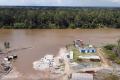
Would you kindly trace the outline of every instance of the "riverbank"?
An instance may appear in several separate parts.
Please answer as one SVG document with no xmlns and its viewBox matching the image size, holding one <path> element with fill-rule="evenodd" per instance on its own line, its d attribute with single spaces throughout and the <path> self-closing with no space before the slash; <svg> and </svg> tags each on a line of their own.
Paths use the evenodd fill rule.
<svg viewBox="0 0 120 80">
<path fill-rule="evenodd" d="M 42 63 L 41 60 L 40 60 L 33 62 L 33 68 L 36 70 L 42 71 L 46 71 L 47 73 L 47 75 L 52 76 L 51 79 L 58 78 L 56 76 L 57 74 L 57 76 L 62 74 L 66 72 L 65 67 L 64 65 L 68 65 L 64 63 L 66 63 L 67 55 L 68 53 L 69 55 L 69 51 L 66 50 L 66 48 L 60 48 L 59 55 L 58 55 L 54 57 L 54 61 L 52 67 L 50 67 L 49 68 L 48 63 Z M 41 66 L 42 66 L 42 67 L 41 68 Z M 46 68 L 46 66 L 47 66 L 47 67 Z"/>
<path fill-rule="evenodd" d="M 22 80 L 20 79 L 25 80 L 33 79 L 31 80 L 38 79 L 52 79 L 57 78 L 58 74 L 57 76 L 53 74 L 56 73 L 54 72 L 58 73 L 58 71 L 55 71 L 56 66 L 55 66 L 52 68 L 46 69 L 48 70 L 43 72 L 45 73 L 33 74 L 35 75 L 31 74 L 25 74 L 25 75 L 21 73 L 18 72 L 16 67 L 13 66 L 13 70 L 8 74 L 1 77 L 1 80 L 9 80 L 7 79 L 12 80 L 16 80 L 14 79 Z M 56 56 L 55 55 L 55 60 L 58 60 L 54 62 L 57 64 L 59 64 L 58 59 L 59 57 L 59 59 L 63 59 L 63 61 L 65 61 L 67 57 L 65 56 L 67 55 L 66 52 L 67 54 L 66 48 L 60 48 L 59 54 Z M 64 71 L 61 71 L 61 73 L 64 73 Z M 53 77 L 48 77 L 51 76 Z"/>
<path fill-rule="evenodd" d="M 21 74 L 17 71 L 15 67 L 10 71 L 10 73 L 6 75 L 2 75 L 0 80 L 6 80 L 10 79 L 8 80 L 12 79 L 16 79 L 17 77 L 17 79 L 22 77 L 22 74 Z"/>
<path fill-rule="evenodd" d="M 44 72 L 46 73 L 42 74 L 44 73 L 33 74 L 35 75 L 28 74 L 24 75 L 23 74 L 18 72 L 17 69 L 14 68 L 9 74 L 2 77 L 1 80 L 9 80 L 7 79 L 12 80 L 17 80 L 15 79 L 20 80 L 40 80 L 38 79 L 47 80 L 51 80 L 49 79 L 54 80 L 58 79 L 60 80 L 64 80 L 68 79 L 67 77 L 74 72 L 79 72 L 92 71 L 96 72 L 101 70 L 104 69 L 108 69 L 112 71 L 114 69 L 110 66 L 109 66 L 108 62 L 106 60 L 103 55 L 97 47 L 97 52 L 100 56 L 103 61 L 103 62 L 102 66 L 98 67 L 91 68 L 87 68 L 76 70 L 72 69 L 70 65 L 70 60 L 71 59 L 67 58 L 67 53 L 68 53 L 70 52 L 65 49 L 67 48 L 60 48 L 59 55 L 58 54 L 55 58 L 63 59 L 63 62 L 61 62 L 65 64 L 64 69 L 64 70 L 59 73 L 59 69 L 55 69 L 56 67 L 47 68 Z M 40 71 L 41 71 L 41 69 L 37 69 Z"/>
</svg>

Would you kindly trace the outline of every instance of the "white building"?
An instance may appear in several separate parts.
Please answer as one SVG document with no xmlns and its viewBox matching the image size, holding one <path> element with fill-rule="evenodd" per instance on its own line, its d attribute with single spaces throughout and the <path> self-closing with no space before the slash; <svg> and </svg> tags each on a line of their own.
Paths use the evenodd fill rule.
<svg viewBox="0 0 120 80">
<path fill-rule="evenodd" d="M 94 47 L 92 46 L 94 45 L 89 45 L 90 48 Z"/>
<path fill-rule="evenodd" d="M 100 57 L 99 56 L 95 56 L 83 55 L 84 56 L 79 56 L 79 58 L 86 59 L 100 59 Z"/>
<path fill-rule="evenodd" d="M 70 80 L 93 80 L 93 74 L 83 73 L 72 73 L 72 79 Z"/>
<path fill-rule="evenodd" d="M 73 51 L 70 51 L 70 59 L 73 59 Z"/>
<path fill-rule="evenodd" d="M 47 55 L 45 56 L 44 57 L 43 62 L 44 62 L 48 63 L 54 60 L 54 55 Z"/>
</svg>

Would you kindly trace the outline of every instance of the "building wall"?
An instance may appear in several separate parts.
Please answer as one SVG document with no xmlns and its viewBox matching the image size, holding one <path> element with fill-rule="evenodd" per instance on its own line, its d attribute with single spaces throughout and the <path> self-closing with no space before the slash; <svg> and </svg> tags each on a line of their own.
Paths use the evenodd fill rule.
<svg viewBox="0 0 120 80">
<path fill-rule="evenodd" d="M 97 51 L 94 49 L 88 49 L 90 50 L 85 50 L 85 54 L 86 53 L 92 53 Z M 81 51 L 85 49 L 80 49 L 79 50 L 81 54 L 83 52 Z"/>
</svg>

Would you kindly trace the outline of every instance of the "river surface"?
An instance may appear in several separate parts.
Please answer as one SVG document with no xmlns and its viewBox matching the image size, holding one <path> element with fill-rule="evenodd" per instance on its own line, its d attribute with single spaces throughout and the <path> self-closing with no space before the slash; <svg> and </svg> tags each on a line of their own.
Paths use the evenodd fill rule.
<svg viewBox="0 0 120 80">
<path fill-rule="evenodd" d="M 45 54 L 52 54 L 57 55 L 60 47 L 64 47 L 68 44 L 72 44 L 74 39 L 82 39 L 84 44 L 89 44 L 89 43 L 98 47 L 99 47 L 106 44 L 111 43 L 111 44 L 115 44 L 116 42 L 120 37 L 120 29 L 109 29 L 105 28 L 103 29 L 0 29 L 0 48 L 3 49 L 4 47 L 4 42 L 10 42 L 11 49 L 23 47 L 38 47 L 34 49 L 33 49 L 16 52 L 12 53 L 13 54 L 19 55 L 18 56 L 18 58 L 15 63 L 14 61 L 13 64 L 16 68 L 17 66 L 17 70 L 20 72 L 25 74 L 30 73 L 38 73 L 39 71 L 34 70 L 33 67 L 32 63 L 37 60 L 40 60 L 40 58 L 44 57 Z M 9 54 L 10 56 L 11 54 L 11 53 Z"/>
</svg>

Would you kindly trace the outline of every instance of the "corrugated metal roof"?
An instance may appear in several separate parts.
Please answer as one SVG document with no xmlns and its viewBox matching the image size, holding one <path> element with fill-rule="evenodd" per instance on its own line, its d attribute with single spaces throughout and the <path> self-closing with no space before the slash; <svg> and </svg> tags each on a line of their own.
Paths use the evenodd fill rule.
<svg viewBox="0 0 120 80">
<path fill-rule="evenodd" d="M 86 48 L 79 48 L 79 50 L 96 50 L 96 49 L 92 47 L 93 48 L 88 48 L 90 47 Z"/>
<path fill-rule="evenodd" d="M 72 79 L 70 80 L 93 80 L 93 75 L 92 74 L 84 73 L 72 73 Z"/>
<path fill-rule="evenodd" d="M 79 58 L 86 59 L 100 59 L 100 57 L 99 56 L 95 56 L 85 55 L 81 55 L 83 56 L 79 56 Z"/>
</svg>

